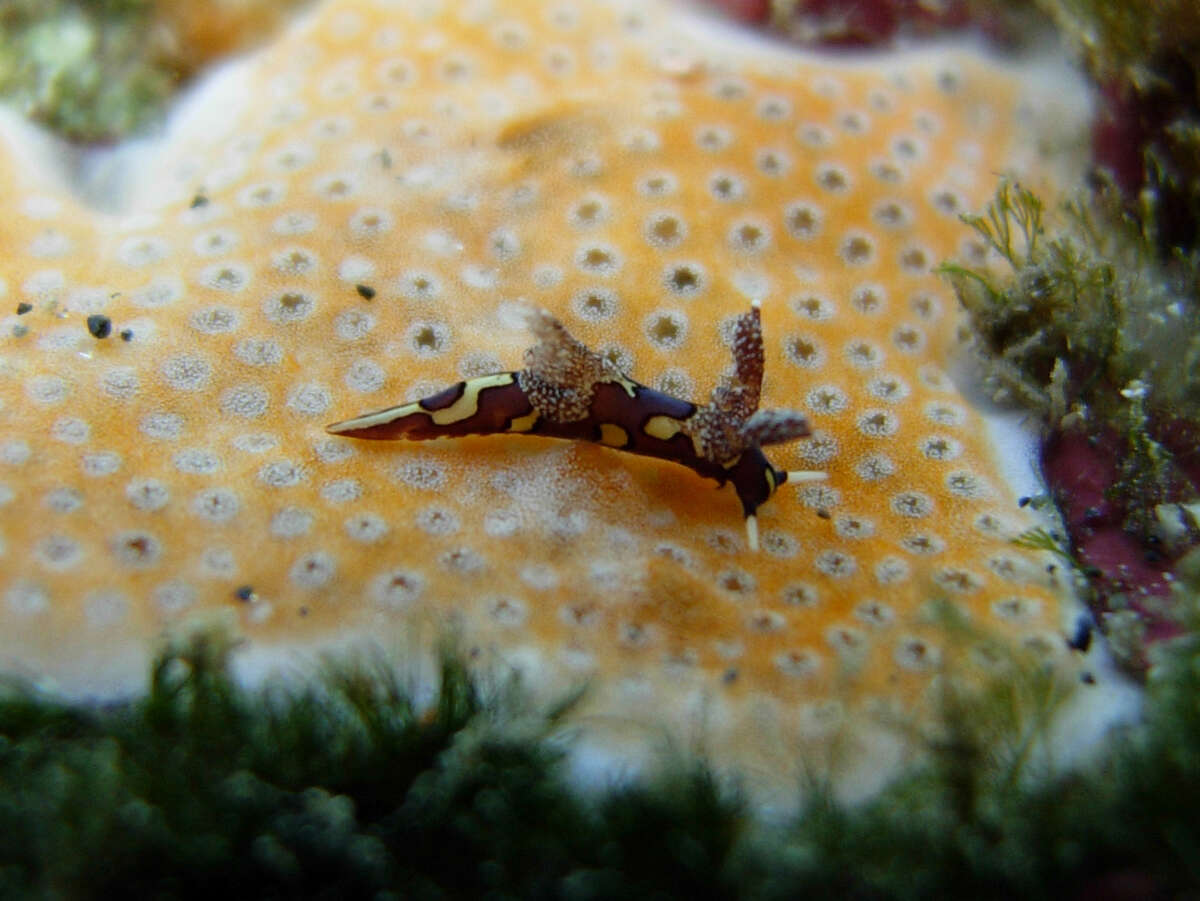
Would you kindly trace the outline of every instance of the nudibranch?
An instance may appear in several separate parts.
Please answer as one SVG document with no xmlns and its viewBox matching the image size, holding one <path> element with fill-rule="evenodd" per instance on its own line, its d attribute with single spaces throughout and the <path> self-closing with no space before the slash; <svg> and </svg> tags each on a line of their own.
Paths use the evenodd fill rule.
<svg viewBox="0 0 1200 901">
<path fill-rule="evenodd" d="M 545 309 L 531 313 L 531 325 L 538 343 L 525 352 L 525 368 L 516 372 L 500 372 L 465 380 L 419 401 L 383 409 L 329 425 L 326 431 L 354 438 L 423 440 L 508 432 L 571 440 L 593 441 L 623 451 L 679 463 L 722 486 L 731 482 L 742 505 L 750 550 L 759 550 L 756 510 L 786 481 L 823 481 L 825 471 L 784 471 L 773 466 L 760 448 L 809 436 L 812 431 L 803 413 L 787 409 L 759 410 L 764 359 L 760 306 L 758 302 L 734 320 L 730 334 L 734 368 L 713 391 L 708 405 L 697 405 L 629 379 L 612 360 L 586 347 Z"/>
</svg>

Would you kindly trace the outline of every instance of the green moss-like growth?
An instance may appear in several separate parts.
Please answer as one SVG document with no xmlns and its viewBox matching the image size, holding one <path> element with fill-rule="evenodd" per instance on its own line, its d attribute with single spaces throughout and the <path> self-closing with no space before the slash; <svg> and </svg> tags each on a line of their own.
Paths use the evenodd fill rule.
<svg viewBox="0 0 1200 901">
<path fill-rule="evenodd" d="M 1200 43 L 1200 9 L 1190 0 L 1157 0 L 1150 4 L 1116 0 L 1040 0 L 1040 4 L 1079 45 L 1086 54 L 1090 66 L 1103 77 L 1126 77 L 1147 83 L 1155 78 L 1152 63 L 1170 54 L 1183 54 Z"/>
<path fill-rule="evenodd" d="M 1040 412 L 1053 430 L 1076 428 L 1091 434 L 1113 429 L 1125 446 L 1113 494 L 1129 512 L 1128 528 L 1146 537 L 1157 527 L 1156 506 L 1188 496 L 1191 490 L 1160 436 L 1200 421 L 1200 306 L 1195 288 L 1200 270 L 1194 259 L 1180 254 L 1167 264 L 1157 262 L 1152 237 L 1117 205 L 1114 192 L 1103 185 L 1084 199 L 1069 202 L 1051 217 L 1034 193 L 1005 180 L 982 215 L 963 217 L 1000 265 L 996 268 L 949 263 L 943 266 L 969 316 L 972 333 L 985 361 L 986 377 L 997 399 L 1015 400 Z"/>
<path fill-rule="evenodd" d="M 994 365 L 987 374 L 998 399 L 1015 399 L 1046 414 L 1065 414 L 1098 379 L 1110 386 L 1123 384 L 1131 375 L 1127 366 L 1119 365 L 1117 353 L 1121 320 L 1114 265 L 1101 256 L 1084 261 L 1079 243 L 1070 237 L 1056 240 L 1047 239 L 1043 204 L 1034 194 L 1004 180 L 983 214 L 962 217 L 1008 269 L 999 276 L 985 268 L 946 263 L 940 270 L 950 278 L 970 318 L 973 334 Z"/>
<path fill-rule="evenodd" d="M 14 101 L 27 115 L 73 141 L 106 141 L 133 133 L 159 117 L 164 104 L 176 87 L 177 79 L 163 35 L 154 28 L 151 0 L 107 0 L 87 4 L 65 0 L 14 0 L 0 7 L 0 93 Z"/>
<path fill-rule="evenodd" d="M 486 697 L 454 657 L 443 659 L 437 703 L 420 715 L 392 671 L 381 665 L 337 664 L 314 687 L 250 693 L 237 688 L 226 671 L 227 644 L 218 637 L 204 636 L 156 661 L 146 698 L 99 709 L 72 706 L 14 688 L 0 702 L 0 897 L 370 897 L 389 890 L 404 898 L 497 897 L 604 897 L 615 885 L 643 886 L 642 896 L 685 889 L 698 896 L 721 889 L 721 867 L 741 824 L 739 804 L 721 795 L 710 775 L 695 767 L 652 789 L 629 789 L 610 796 L 598 811 L 569 791 L 556 767 L 560 752 L 543 739 L 562 709 L 532 719 L 505 710 L 503 698 Z"/>
<path fill-rule="evenodd" d="M 0 96 L 16 104 L 25 114 L 68 140 L 81 143 L 112 142 L 149 129 L 160 120 L 171 97 L 198 69 L 213 60 L 247 48 L 273 33 L 303 0 L 216 0 L 202 3 L 191 0 L 8 0 L 0 4 Z"/>
<path fill-rule="evenodd" d="M 1068 690 L 1060 675 L 1010 657 L 994 682 L 946 692 L 943 725 L 931 733 L 926 764 L 873 801 L 853 809 L 837 805 L 815 776 L 811 800 L 797 820 L 782 826 L 763 825 L 700 761 L 683 758 L 647 782 L 581 797 L 560 770 L 560 741 L 551 739 L 560 710 L 518 715 L 511 693 L 485 692 L 452 656 L 442 663 L 438 701 L 420 713 L 392 671 L 380 664 L 337 664 L 314 685 L 249 692 L 235 686 L 225 670 L 227 645 L 210 636 L 170 651 L 155 664 L 146 697 L 101 708 L 71 705 L 16 687 L 0 694 L 0 898 L 211 897 L 771 898 L 1086 897 L 1117 880 L 1168 894 L 1200 885 L 1200 645 L 1191 639 L 1164 650 L 1149 687 L 1150 716 L 1094 765 L 1064 777 L 1030 753 Z"/>
<path fill-rule="evenodd" d="M 1163 250 L 1196 246 L 1200 224 L 1200 6 L 1190 0 L 1156 0 L 1153 4 L 1128 0 L 1037 0 L 1038 4 L 1050 15 L 1069 44 L 1073 45 L 1105 95 L 1105 114 L 1112 119 L 1112 131 L 1098 135 L 1096 148 L 1103 164 L 1112 165 L 1127 188 L 1139 174 L 1153 204 L 1147 224 L 1153 228 Z"/>
</svg>

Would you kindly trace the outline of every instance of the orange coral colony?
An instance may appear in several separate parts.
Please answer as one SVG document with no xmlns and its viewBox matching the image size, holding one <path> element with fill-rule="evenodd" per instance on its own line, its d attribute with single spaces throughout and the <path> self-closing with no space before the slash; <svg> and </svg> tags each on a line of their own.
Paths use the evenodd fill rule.
<svg viewBox="0 0 1200 901">
<path fill-rule="evenodd" d="M 214 609 L 234 610 L 248 643 L 265 648 L 360 634 L 433 636 L 453 626 L 470 652 L 568 677 L 608 676 L 639 698 L 674 689 L 812 713 L 837 696 L 909 704 L 950 654 L 926 602 L 949 599 L 988 635 L 1010 636 L 1049 657 L 1062 652 L 1058 596 L 1040 559 L 1008 543 L 1028 523 L 995 470 L 979 417 L 943 372 L 956 323 L 954 299 L 930 268 L 971 248 L 959 212 L 982 205 L 999 173 L 1030 154 L 1020 81 L 985 61 L 943 52 L 872 63 L 822 61 L 765 48 L 722 48 L 701 32 L 681 34 L 657 6 L 374 3 L 326 2 L 236 72 L 238 88 L 216 122 L 168 145 L 129 215 L 99 215 L 6 164 L 0 193 L 5 303 L 0 369 L 0 663 L 9 668 L 97 674 L 177 621 Z M 813 434 L 770 451 L 779 469 L 827 471 L 827 481 L 784 486 L 757 511 L 761 551 L 749 551 L 735 495 L 683 467 L 586 443 L 504 434 L 431 442 L 360 442 L 324 431 L 327 424 L 430 395 L 460 380 L 521 367 L 529 305 L 545 308 L 628 376 L 665 393 L 702 403 L 730 366 L 730 326 L 758 301 L 766 351 L 762 406 L 801 410 Z"/>
</svg>

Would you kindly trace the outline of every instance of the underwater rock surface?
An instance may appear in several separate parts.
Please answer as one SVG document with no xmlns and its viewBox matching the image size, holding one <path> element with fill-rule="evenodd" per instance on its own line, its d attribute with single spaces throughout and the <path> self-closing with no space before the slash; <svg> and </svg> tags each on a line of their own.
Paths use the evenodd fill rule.
<svg viewBox="0 0 1200 901">
<path fill-rule="evenodd" d="M 133 685 L 160 635 L 214 615 L 235 621 L 245 643 L 265 657 L 370 638 L 400 656 L 426 653 L 449 631 L 478 665 L 520 673 L 539 691 L 590 683 L 585 711 L 613 743 L 702 728 L 716 758 L 792 774 L 796 745 L 925 717 L 950 673 L 971 682 L 1013 657 L 1073 671 L 1066 585 L 1041 556 L 1009 541 L 1034 523 L 998 473 L 980 416 L 946 374 L 959 321 L 954 295 L 931 269 L 945 257 L 985 253 L 958 217 L 991 196 L 996 171 L 1015 171 L 1052 191 L 1054 171 L 1039 149 L 1084 123 L 1077 99 L 1052 96 L 1011 68 L 961 48 L 838 62 L 735 41 L 656 5 L 341 3 L 322 3 L 268 47 L 221 72 L 181 109 L 161 145 L 130 163 L 100 212 L 67 188 L 27 129 L 5 122 L 1 232 L 0 293 L 13 310 L 1 321 L 0 664 L 87 692 Z M 748 551 L 735 498 L 682 468 L 589 445 L 511 436 L 365 446 L 324 433 L 326 423 L 432 393 L 462 378 L 520 366 L 525 304 L 542 305 L 637 380 L 690 400 L 705 399 L 729 362 L 725 325 L 758 300 L 767 341 L 764 405 L 802 409 L 816 433 L 772 453 L 778 467 L 827 470 L 829 481 L 783 491 L 760 511 L 763 552 Z"/>
</svg>

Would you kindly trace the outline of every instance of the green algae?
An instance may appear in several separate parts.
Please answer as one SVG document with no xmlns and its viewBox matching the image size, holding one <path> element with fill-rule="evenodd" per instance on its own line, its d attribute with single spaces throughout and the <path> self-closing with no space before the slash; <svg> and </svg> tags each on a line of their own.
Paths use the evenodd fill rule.
<svg viewBox="0 0 1200 901">
<path fill-rule="evenodd" d="M 1102 78 L 1120 78 L 1145 87 L 1166 77 L 1159 67 L 1165 66 L 1168 59 L 1189 54 L 1200 42 L 1200 9 L 1191 0 L 1157 0 L 1153 3 L 1138 3 L 1127 0 L 1038 0 L 1037 4 L 1059 25 L 1064 35 L 1073 41 L 1091 69 Z M 1184 60 L 1189 67 L 1195 65 L 1194 60 Z"/>
<path fill-rule="evenodd" d="M 1196 257 L 1178 253 L 1166 260 L 1159 258 L 1148 222 L 1124 211 L 1113 188 L 1104 181 L 1049 214 L 1038 197 L 1017 183 L 1004 179 L 982 214 L 963 216 L 998 265 L 946 263 L 939 270 L 950 280 L 968 316 L 971 333 L 984 365 L 985 381 L 997 401 L 1017 402 L 1036 411 L 1051 430 L 1076 430 L 1093 435 L 1112 430 L 1124 448 L 1111 494 L 1128 512 L 1127 530 L 1148 539 L 1156 533 L 1159 505 L 1189 498 L 1193 490 L 1161 436 L 1176 427 L 1200 422 L 1200 306 L 1195 288 L 1200 278 Z"/>
<path fill-rule="evenodd" d="M 1145 222 L 1152 226 L 1164 252 L 1196 246 L 1200 224 L 1200 6 L 1189 0 L 1166 0 L 1143 4 L 1130 0 L 1037 0 L 1037 4 L 1055 23 L 1066 44 L 1073 49 L 1096 83 L 1103 88 L 1120 133 L 1108 140 L 1118 145 L 1132 143 L 1134 153 L 1142 158 L 1143 193 L 1153 204 L 1152 217 Z M 1107 148 L 1119 154 L 1125 151 L 1119 146 Z"/>
<path fill-rule="evenodd" d="M 315 684 L 241 689 L 228 674 L 228 644 L 204 637 L 166 652 L 153 667 L 145 697 L 100 706 L 69 703 L 15 686 L 0 696 L 0 897 L 86 898 L 127 894 L 163 898 L 211 897 L 217 891 L 240 897 L 773 898 L 1081 897 L 1131 876 L 1152 891 L 1170 894 L 1199 886 L 1200 806 L 1200 639 L 1186 638 L 1161 649 L 1149 682 L 1147 719 L 1116 738 L 1097 761 L 1065 774 L 1037 760 L 1029 751 L 1071 689 L 1053 671 L 1014 657 L 997 680 L 946 692 L 943 722 L 926 736 L 928 760 L 872 801 L 847 808 L 815 775 L 802 813 L 783 825 L 758 822 L 736 788 L 697 759 L 682 755 L 658 775 L 584 796 L 570 785 L 555 728 L 562 709 L 518 715 L 514 697 L 485 689 L 452 654 L 442 658 L 437 702 L 422 710 L 388 667 L 362 659 L 330 663 Z"/>
<path fill-rule="evenodd" d="M 82 142 L 110 141 L 142 130 L 160 118 L 165 105 L 176 89 L 178 78 L 167 48 L 152 29 L 153 8 L 149 0 L 106 0 L 87 4 L 68 0 L 13 0 L 0 8 L 0 91 L 27 116 L 69 139 Z"/>
<path fill-rule="evenodd" d="M 8 0 L 0 5 L 0 95 L 28 117 L 71 142 L 86 144 L 117 141 L 149 131 L 162 122 L 169 102 L 200 66 L 229 53 L 244 49 L 270 34 L 302 0 L 243 0 L 205 5 L 169 0 Z M 195 26 L 209 22 L 209 32 Z"/>
</svg>

